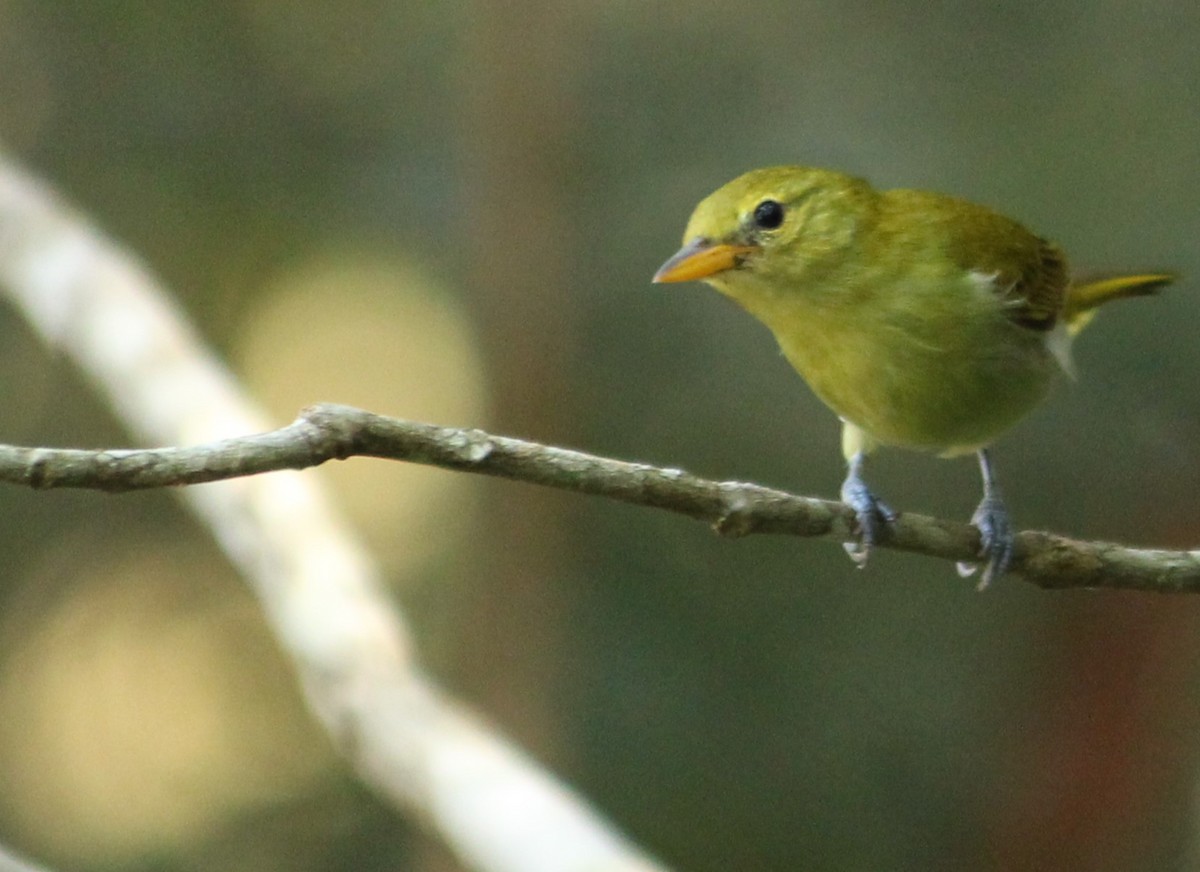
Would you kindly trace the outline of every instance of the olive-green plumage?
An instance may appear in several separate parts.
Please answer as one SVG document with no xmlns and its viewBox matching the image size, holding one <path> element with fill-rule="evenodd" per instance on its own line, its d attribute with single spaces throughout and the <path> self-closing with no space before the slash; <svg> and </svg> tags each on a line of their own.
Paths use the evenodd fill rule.
<svg viewBox="0 0 1200 872">
<path fill-rule="evenodd" d="M 1068 342 L 1101 303 L 1113 298 L 1149 293 L 1171 279 L 1165 275 L 1128 276 L 1073 288 L 1061 251 L 1021 225 L 986 208 L 956 198 L 913 190 L 877 191 L 860 179 L 831 171 L 801 167 L 775 167 L 746 173 L 699 203 L 684 233 L 684 248 L 658 271 L 655 281 L 704 280 L 751 312 L 773 332 L 784 354 L 822 400 L 845 421 L 844 448 L 853 475 L 867 452 L 880 443 L 949 454 L 980 451 L 1042 400 L 1058 370 L 1069 369 Z"/>
</svg>

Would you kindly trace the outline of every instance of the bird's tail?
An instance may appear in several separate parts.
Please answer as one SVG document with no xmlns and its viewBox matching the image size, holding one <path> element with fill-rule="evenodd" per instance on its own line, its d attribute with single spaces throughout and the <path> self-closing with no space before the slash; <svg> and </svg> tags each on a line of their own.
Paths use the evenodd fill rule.
<svg viewBox="0 0 1200 872">
<path fill-rule="evenodd" d="M 1071 337 L 1075 336 L 1087 326 L 1095 315 L 1098 307 L 1113 300 L 1130 297 L 1151 295 L 1175 280 L 1176 276 L 1166 273 L 1149 273 L 1145 274 L 1109 276 L 1088 280 L 1074 285 L 1068 290 L 1063 311 L 1063 321 Z"/>
</svg>

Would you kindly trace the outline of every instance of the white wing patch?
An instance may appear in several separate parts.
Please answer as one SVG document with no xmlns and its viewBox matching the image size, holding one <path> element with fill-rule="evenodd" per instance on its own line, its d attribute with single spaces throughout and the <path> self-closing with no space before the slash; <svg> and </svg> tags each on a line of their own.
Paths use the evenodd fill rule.
<svg viewBox="0 0 1200 872">
<path fill-rule="evenodd" d="M 968 272 L 968 277 L 972 285 L 975 289 L 976 293 L 990 297 L 1002 296 L 1006 295 L 1000 293 L 1001 289 L 997 284 L 997 280 L 1000 274 L 997 272 L 986 273 L 978 270 L 972 270 Z M 1011 287 L 1005 290 L 1011 290 Z"/>
<path fill-rule="evenodd" d="M 968 271 L 968 279 L 976 295 L 981 297 L 994 304 L 998 304 L 1003 308 L 1016 308 L 1024 304 L 1019 296 L 1014 296 L 1012 292 L 1016 286 L 1016 282 L 1011 282 L 1006 285 L 999 284 L 1000 272 L 994 271 L 989 273 L 977 270 Z"/>
</svg>

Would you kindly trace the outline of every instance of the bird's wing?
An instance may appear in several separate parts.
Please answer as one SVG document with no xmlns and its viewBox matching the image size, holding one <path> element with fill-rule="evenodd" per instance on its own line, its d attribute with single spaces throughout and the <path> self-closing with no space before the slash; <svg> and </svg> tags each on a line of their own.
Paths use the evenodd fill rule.
<svg viewBox="0 0 1200 872">
<path fill-rule="evenodd" d="M 1029 252 L 1021 261 L 1022 265 L 1020 269 L 1010 267 L 1008 271 L 1001 270 L 997 282 L 997 290 L 1004 298 L 1009 316 L 1014 322 L 1026 328 L 1041 331 L 1048 331 L 1054 328 L 1062 311 L 1070 281 L 1068 268 L 1064 255 L 1056 246 L 1043 240 L 1037 240 L 1037 250 Z"/>
<path fill-rule="evenodd" d="M 941 256 L 949 258 L 952 264 L 982 283 L 1000 298 L 1010 319 L 1025 328 L 1038 331 L 1052 331 L 1062 314 L 1070 281 L 1066 259 L 1058 247 L 1033 233 L 1020 224 L 985 207 L 952 197 L 921 191 L 902 189 L 884 192 L 881 226 L 886 232 L 883 236 L 907 257 L 914 226 L 919 227 Z M 905 245 L 895 246 L 895 239 L 905 240 Z"/>
</svg>

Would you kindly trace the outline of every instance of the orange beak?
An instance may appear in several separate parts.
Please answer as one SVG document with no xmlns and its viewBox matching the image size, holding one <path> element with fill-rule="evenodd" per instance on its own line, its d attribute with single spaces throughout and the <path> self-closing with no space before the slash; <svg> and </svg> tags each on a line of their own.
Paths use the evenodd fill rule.
<svg viewBox="0 0 1200 872">
<path fill-rule="evenodd" d="M 688 281 L 702 279 L 730 269 L 738 265 L 742 257 L 757 250 L 755 246 L 720 243 L 716 244 L 702 238 L 697 238 L 686 245 L 662 265 L 652 278 L 652 283 L 667 283 Z"/>
</svg>

